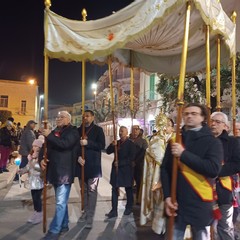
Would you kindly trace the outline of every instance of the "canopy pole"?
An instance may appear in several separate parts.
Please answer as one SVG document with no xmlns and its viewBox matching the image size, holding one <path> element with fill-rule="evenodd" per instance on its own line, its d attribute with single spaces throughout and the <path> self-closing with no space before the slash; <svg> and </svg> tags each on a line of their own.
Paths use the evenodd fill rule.
<svg viewBox="0 0 240 240">
<path fill-rule="evenodd" d="M 86 64 L 85 60 L 82 60 L 82 139 L 86 139 L 85 132 L 85 121 L 84 117 L 85 109 L 85 92 L 86 74 Z M 83 165 L 81 168 L 81 207 L 82 213 L 84 210 L 84 180 L 85 176 L 84 167 Z M 83 22 L 85 22 L 86 21 L 87 13 L 86 9 L 84 8 L 81 13 L 82 15 Z M 82 159 L 85 159 L 85 148 L 82 144 L 81 149 L 81 155 Z"/>
<path fill-rule="evenodd" d="M 221 86 L 221 82 L 220 67 L 220 63 L 221 55 L 220 57 L 221 46 L 221 42 L 220 35 L 218 35 L 217 38 L 217 65 L 216 67 L 217 71 L 216 82 L 217 98 L 217 104 L 216 109 L 219 113 L 221 110 L 221 106 L 220 97 L 221 93 L 220 92 Z"/>
<path fill-rule="evenodd" d="M 113 92 L 112 75 L 112 69 L 111 65 L 112 63 L 111 56 L 109 56 L 108 59 L 108 70 L 110 86 L 110 90 L 111 104 L 112 117 L 113 131 L 114 141 L 118 140 L 117 139 L 116 134 L 115 115 L 114 102 Z M 116 166 L 116 176 L 117 178 L 118 168 L 118 152 L 117 145 L 114 145 L 114 150 Z"/>
<path fill-rule="evenodd" d="M 189 28 L 190 19 L 191 7 L 191 1 L 187 1 L 186 6 L 186 11 L 185 22 L 184 31 L 183 48 L 181 58 L 181 63 L 179 81 L 178 93 L 177 108 L 177 113 L 176 134 L 176 141 L 177 143 L 181 143 L 181 137 L 180 130 L 182 117 L 182 113 L 184 101 L 184 85 L 186 69 L 187 53 L 188 48 Z M 173 162 L 172 176 L 171 189 L 171 200 L 174 205 L 176 202 L 176 196 L 177 176 L 177 172 L 179 159 L 178 157 L 174 157 Z M 171 216 L 169 217 L 167 238 L 168 240 L 172 240 L 173 238 L 174 216 L 174 209 Z"/>
<path fill-rule="evenodd" d="M 234 55 L 232 57 L 232 119 L 233 131 L 233 135 L 236 136 L 236 53 L 234 53 Z M 231 17 L 234 24 L 236 24 L 236 20 L 237 14 L 234 10 Z"/>
<path fill-rule="evenodd" d="M 131 53 L 131 62 L 130 75 L 131 77 L 130 81 L 131 81 L 130 91 L 131 89 L 130 94 L 130 108 L 131 114 L 132 126 L 133 128 L 133 120 L 134 116 L 133 112 L 134 106 L 134 71 L 133 64 L 132 51 Z"/>
<path fill-rule="evenodd" d="M 43 208 L 43 233 L 46 233 L 47 227 L 47 211 L 46 207 L 47 197 L 47 152 L 47 139 L 45 136 L 45 139 L 43 147 L 43 154 L 44 162 L 46 165 L 45 169 L 43 172 L 43 180 L 44 184 L 43 191 L 43 198 L 42 202 Z M 49 59 L 47 55 L 46 51 L 44 51 L 44 129 L 47 129 L 48 117 L 48 93 L 49 75 Z M 51 5 L 51 0 L 45 0 L 44 4 L 46 9 L 49 9 Z M 48 26 L 47 19 L 46 17 L 44 23 L 46 28 Z M 48 32 L 47 30 L 46 33 Z"/>
<path fill-rule="evenodd" d="M 206 104 L 208 112 L 208 120 L 207 118 L 208 126 L 210 123 L 211 105 L 210 90 L 210 29 L 209 25 L 206 25 L 205 39 L 206 51 Z"/>
<path fill-rule="evenodd" d="M 45 52 L 44 61 L 44 129 L 47 129 L 48 117 L 48 79 L 49 65 L 49 61 L 48 57 Z M 44 145 L 43 149 L 44 153 L 43 158 L 44 156 L 44 162 L 46 163 L 46 167 L 44 171 L 43 172 L 44 185 L 43 192 L 43 232 L 46 233 L 47 218 L 46 214 L 46 210 L 47 192 L 47 178 L 46 174 L 47 170 L 47 138 L 45 137 Z"/>
</svg>

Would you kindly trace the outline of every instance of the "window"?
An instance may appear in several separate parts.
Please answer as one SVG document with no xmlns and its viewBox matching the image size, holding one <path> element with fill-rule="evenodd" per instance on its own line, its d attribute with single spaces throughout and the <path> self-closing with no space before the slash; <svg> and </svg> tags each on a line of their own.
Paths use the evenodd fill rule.
<svg viewBox="0 0 240 240">
<path fill-rule="evenodd" d="M 21 103 L 21 113 L 26 113 L 26 100 L 22 100 Z"/>
<path fill-rule="evenodd" d="M 8 96 L 4 95 L 0 95 L 0 107 L 6 107 L 7 109 L 8 105 Z"/>
</svg>

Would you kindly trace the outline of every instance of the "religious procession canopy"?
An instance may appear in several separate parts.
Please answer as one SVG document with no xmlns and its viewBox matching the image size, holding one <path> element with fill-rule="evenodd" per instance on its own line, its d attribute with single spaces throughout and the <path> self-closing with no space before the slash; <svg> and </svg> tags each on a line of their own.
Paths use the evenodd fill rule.
<svg viewBox="0 0 240 240">
<path fill-rule="evenodd" d="M 162 72 L 172 74 L 178 74 L 181 61 L 182 46 L 184 31 L 184 26 L 186 7 L 186 0 L 137 0 L 125 8 L 107 17 L 101 19 L 88 21 L 79 21 L 68 19 L 58 15 L 47 8 L 45 10 L 45 52 L 49 58 L 55 58 L 65 61 L 79 61 L 86 60 L 98 62 L 106 62 L 107 56 L 111 55 L 116 59 L 124 64 L 142 68 L 150 72 Z M 217 34 L 221 35 L 223 42 L 221 50 L 222 61 L 226 61 L 236 53 L 236 27 L 222 7 L 218 0 L 192 0 L 191 21 L 190 23 L 187 66 L 186 72 L 195 72 L 205 68 L 205 26 L 209 25 L 211 29 L 210 43 L 211 65 L 215 67 L 216 55 L 216 50 L 215 43 Z M 227 0 L 228 6 L 239 0 Z"/>
</svg>

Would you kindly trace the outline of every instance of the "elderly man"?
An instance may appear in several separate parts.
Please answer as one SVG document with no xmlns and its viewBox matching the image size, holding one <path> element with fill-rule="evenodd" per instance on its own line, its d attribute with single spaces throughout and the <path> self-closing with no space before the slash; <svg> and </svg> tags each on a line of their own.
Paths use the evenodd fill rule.
<svg viewBox="0 0 240 240">
<path fill-rule="evenodd" d="M 121 126 L 119 130 L 119 134 L 120 140 L 117 141 L 115 140 L 107 147 L 106 152 L 108 154 L 114 153 L 115 147 L 117 144 L 117 152 L 118 160 L 115 155 L 113 160 L 112 167 L 110 179 L 110 183 L 112 186 L 112 208 L 110 212 L 105 215 L 108 219 L 114 218 L 118 216 L 118 193 L 119 187 L 125 187 L 126 194 L 127 198 L 127 203 L 125 207 L 124 215 L 129 215 L 132 213 L 133 201 L 133 191 L 132 187 L 133 177 L 133 168 L 132 164 L 134 160 L 135 154 L 135 147 L 133 143 L 129 140 L 128 135 L 128 130 L 125 126 Z"/>
<path fill-rule="evenodd" d="M 240 138 L 240 122 L 237 122 L 236 125 L 236 138 L 237 136 L 239 140 Z"/>
<path fill-rule="evenodd" d="M 167 216 L 172 216 L 173 212 L 177 214 L 174 227 L 174 239 L 184 239 L 184 235 L 187 225 L 191 225 L 193 239 L 198 240 L 202 239 L 206 240 L 210 240 L 210 226 L 213 221 L 213 209 L 214 203 L 213 186 L 216 178 L 221 168 L 221 162 L 223 158 L 223 151 L 220 141 L 213 136 L 209 128 L 206 124 L 207 114 L 207 110 L 203 105 L 196 103 L 190 103 L 183 108 L 183 117 L 184 125 L 182 129 L 182 144 L 178 143 L 172 143 L 168 144 L 161 167 L 161 179 L 165 201 L 165 209 Z M 176 198 L 178 203 L 173 203 L 171 197 L 171 184 L 172 170 L 174 157 L 178 160 L 177 187 Z"/>
<path fill-rule="evenodd" d="M 223 146 L 224 156 L 221 170 L 216 181 L 216 187 L 218 198 L 217 202 L 221 211 L 222 217 L 218 222 L 217 227 L 217 231 L 218 235 L 221 240 L 234 240 L 233 215 L 233 195 L 232 180 L 232 176 L 240 171 L 240 148 L 237 139 L 231 136 L 228 136 L 227 130 L 229 126 L 228 118 L 227 115 L 221 112 L 214 112 L 211 116 L 211 125 L 210 125 L 213 135 L 221 141 Z"/>
<path fill-rule="evenodd" d="M 45 129 L 41 133 L 46 137 L 47 141 L 47 153 L 48 161 L 46 164 L 43 159 L 40 163 L 43 170 L 47 167 L 47 180 L 53 185 L 55 192 L 56 206 L 55 210 L 55 214 L 51 223 L 50 224 L 48 232 L 43 239 L 48 240 L 52 240 L 59 239 L 59 235 L 64 232 L 68 231 L 69 216 L 68 215 L 68 202 L 71 186 L 74 181 L 75 171 L 75 167 L 78 155 L 79 143 L 79 136 L 77 128 L 71 125 L 71 115 L 66 111 L 60 111 L 56 119 L 56 123 L 57 127 L 52 131 Z"/>
</svg>

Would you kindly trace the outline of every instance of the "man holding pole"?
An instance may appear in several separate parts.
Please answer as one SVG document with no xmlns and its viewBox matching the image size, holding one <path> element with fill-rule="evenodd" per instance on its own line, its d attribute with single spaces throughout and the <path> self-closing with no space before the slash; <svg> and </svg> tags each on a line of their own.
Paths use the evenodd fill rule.
<svg viewBox="0 0 240 240">
<path fill-rule="evenodd" d="M 223 151 L 220 141 L 213 136 L 209 128 L 206 124 L 207 116 L 207 111 L 205 107 L 197 103 L 190 103 L 183 108 L 183 117 L 184 125 L 182 129 L 182 144 L 174 143 L 168 144 L 164 158 L 161 167 L 161 179 L 165 202 L 165 211 L 168 216 L 176 215 L 173 234 L 173 239 L 184 239 L 184 235 L 187 225 L 191 225 L 191 228 L 194 240 L 210 240 L 210 226 L 213 221 L 215 196 L 213 192 L 213 186 L 215 179 L 220 171 L 223 158 Z M 171 174 L 177 174 L 177 180 L 176 203 L 172 203 L 171 196 Z M 176 173 L 172 171 L 173 161 L 178 161 L 178 167 Z"/>
<path fill-rule="evenodd" d="M 229 124 L 227 115 L 221 112 L 215 112 L 211 114 L 211 125 L 210 125 L 213 135 L 217 138 L 222 142 L 224 154 L 224 158 L 222 163 L 222 167 L 217 179 L 216 180 L 216 187 L 218 198 L 217 202 L 221 211 L 222 218 L 218 220 L 217 227 L 217 232 L 220 240 L 234 240 L 233 212 L 234 193 L 233 184 L 233 175 L 239 173 L 240 169 L 240 146 L 238 140 L 232 136 L 228 136 L 228 132 Z"/>
<path fill-rule="evenodd" d="M 114 218 L 118 216 L 118 204 L 119 188 L 124 187 L 126 192 L 127 202 L 125 208 L 124 215 L 129 215 L 132 213 L 133 203 L 133 190 L 132 186 L 133 178 L 133 164 L 135 157 L 136 149 L 134 144 L 128 137 L 128 130 L 126 126 L 121 126 L 119 130 L 119 134 L 120 140 L 115 140 L 107 147 L 106 152 L 108 154 L 114 153 L 115 146 L 117 146 L 118 155 L 118 159 L 116 162 L 116 156 L 114 156 L 114 160 L 112 164 L 112 167 L 110 179 L 110 183 L 112 186 L 112 208 L 110 212 L 105 215 L 108 220 Z"/>
<path fill-rule="evenodd" d="M 95 212 L 96 205 L 97 199 L 97 190 L 99 179 L 102 175 L 101 162 L 101 152 L 105 147 L 105 136 L 102 128 L 94 124 L 94 112 L 90 110 L 85 110 L 83 119 L 84 123 L 78 129 L 80 137 L 80 144 L 81 146 L 79 155 L 78 162 L 76 169 L 76 175 L 79 179 L 80 188 L 82 186 L 81 179 L 82 167 L 84 167 L 84 191 L 83 213 L 78 222 L 86 222 L 85 228 L 91 229 Z M 84 155 L 85 159 L 82 158 L 82 147 L 84 147 Z M 82 129 L 84 125 L 85 135 L 82 137 Z"/>
<path fill-rule="evenodd" d="M 59 239 L 59 235 L 64 232 L 68 231 L 69 216 L 68 215 L 68 202 L 71 186 L 74 180 L 75 172 L 75 167 L 78 154 L 79 142 L 78 144 L 79 136 L 77 128 L 71 125 L 71 115 L 66 111 L 60 111 L 56 119 L 56 123 L 57 127 L 52 131 L 48 129 L 42 130 L 42 134 L 46 137 L 47 143 L 47 162 L 41 159 L 40 165 L 44 171 L 47 166 L 47 180 L 53 185 L 55 192 L 55 197 L 56 205 L 55 214 L 51 223 L 50 224 L 48 232 L 43 239 L 48 240 L 55 240 Z"/>
</svg>

